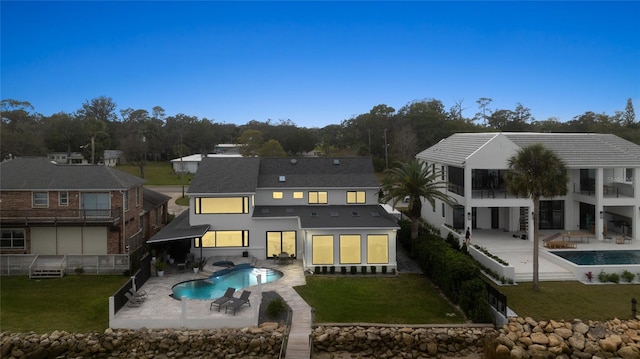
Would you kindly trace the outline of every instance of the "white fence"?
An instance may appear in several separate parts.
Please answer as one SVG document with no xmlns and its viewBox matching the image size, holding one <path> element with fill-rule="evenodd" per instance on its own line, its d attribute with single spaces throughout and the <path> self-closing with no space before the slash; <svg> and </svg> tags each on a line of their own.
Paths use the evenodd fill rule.
<svg viewBox="0 0 640 359">
<path fill-rule="evenodd" d="M 81 273 L 90 274 L 122 274 L 129 269 L 129 255 L 125 254 L 97 255 L 61 255 L 57 256 L 51 255 L 21 254 L 5 254 L 0 256 L 0 275 L 28 275 L 30 270 L 39 267 L 51 267 L 55 266 L 64 269 L 67 274 Z"/>
</svg>

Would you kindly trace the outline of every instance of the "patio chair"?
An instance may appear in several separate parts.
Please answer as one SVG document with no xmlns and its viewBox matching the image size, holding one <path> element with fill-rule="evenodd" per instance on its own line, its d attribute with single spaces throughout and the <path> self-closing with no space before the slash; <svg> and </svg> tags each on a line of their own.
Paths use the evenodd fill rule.
<svg viewBox="0 0 640 359">
<path fill-rule="evenodd" d="M 234 315 L 235 315 L 237 309 L 246 304 L 250 306 L 250 302 L 249 298 L 251 293 L 252 292 L 244 290 L 239 298 L 232 298 L 230 302 L 225 306 L 225 312 L 226 314 L 230 308 L 232 310 Z"/>
<path fill-rule="evenodd" d="M 127 306 L 132 307 L 137 307 L 141 306 L 144 301 L 143 299 L 134 297 L 131 293 L 127 292 L 125 294 L 128 300 L 127 302 Z"/>
<path fill-rule="evenodd" d="M 235 292 L 235 288 L 229 287 L 225 292 L 222 297 L 220 297 L 213 301 L 210 305 L 210 310 L 213 310 L 215 306 L 219 309 L 217 310 L 220 311 L 220 307 L 224 304 L 232 300 L 233 300 L 233 295 Z"/>
<path fill-rule="evenodd" d="M 143 300 L 147 298 L 148 296 L 146 292 L 146 291 L 143 290 L 135 291 L 133 287 L 131 287 L 128 292 L 132 294 L 134 298 L 138 298 Z"/>
</svg>

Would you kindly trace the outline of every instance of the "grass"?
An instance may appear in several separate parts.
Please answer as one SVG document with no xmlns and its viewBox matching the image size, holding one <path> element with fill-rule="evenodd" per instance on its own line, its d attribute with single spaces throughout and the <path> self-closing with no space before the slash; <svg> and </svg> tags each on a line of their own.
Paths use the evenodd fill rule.
<svg viewBox="0 0 640 359">
<path fill-rule="evenodd" d="M 531 283 L 522 283 L 516 286 L 498 287 L 498 290 L 507 296 L 507 305 L 520 316 L 525 317 L 529 316 L 537 320 L 570 320 L 577 319 L 606 321 L 614 318 L 625 319 L 631 318 L 631 299 L 635 298 L 640 301 L 640 284 L 621 284 L 589 285 L 576 281 L 564 281 L 562 282 L 540 282 L 540 288 L 538 292 L 533 291 Z"/>
<path fill-rule="evenodd" d="M 129 277 L 119 276 L 101 276 L 74 275 L 61 278 L 36 280 L 23 276 L 3 276 L 0 283 L 1 287 L 0 296 L 0 320 L 2 331 L 17 332 L 30 332 L 45 333 L 57 330 L 82 333 L 93 331 L 103 331 L 109 326 L 108 309 L 108 297 L 112 295 L 127 281 Z"/>
<path fill-rule="evenodd" d="M 348 323 L 358 322 L 367 323 L 412 324 L 436 324 L 461 323 L 465 322 L 463 315 L 446 301 L 423 275 L 413 274 L 403 274 L 396 277 L 356 277 L 352 278 L 339 276 L 335 277 L 309 276 L 306 285 L 293 288 L 315 309 L 316 317 L 316 322 L 323 323 L 337 322 Z"/>
<path fill-rule="evenodd" d="M 192 174 L 185 174 L 182 176 L 173 172 L 172 164 L 167 161 L 165 162 L 147 162 L 144 169 L 146 185 L 184 185 L 188 187 L 189 184 L 194 175 Z M 138 167 L 134 165 L 119 165 L 115 169 L 140 177 L 140 171 Z"/>
</svg>

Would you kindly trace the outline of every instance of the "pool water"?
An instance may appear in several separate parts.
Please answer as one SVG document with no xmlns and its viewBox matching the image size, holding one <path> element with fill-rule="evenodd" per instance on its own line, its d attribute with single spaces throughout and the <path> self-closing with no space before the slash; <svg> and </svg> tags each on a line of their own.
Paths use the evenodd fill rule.
<svg viewBox="0 0 640 359">
<path fill-rule="evenodd" d="M 191 299 L 211 299 L 221 297 L 229 286 L 237 290 L 258 284 L 257 276 L 261 275 L 261 283 L 266 283 L 274 281 L 282 277 L 283 273 L 276 270 L 265 268 L 257 268 L 250 265 L 239 265 L 232 268 L 222 270 L 215 273 L 208 279 L 193 280 L 179 283 L 172 288 L 172 296 L 177 299 L 184 297 Z"/>
<path fill-rule="evenodd" d="M 572 262 L 573 263 L 579 265 L 605 265 L 628 264 L 640 264 L 640 250 L 602 250 L 598 251 L 552 251 L 551 253 Z"/>
</svg>

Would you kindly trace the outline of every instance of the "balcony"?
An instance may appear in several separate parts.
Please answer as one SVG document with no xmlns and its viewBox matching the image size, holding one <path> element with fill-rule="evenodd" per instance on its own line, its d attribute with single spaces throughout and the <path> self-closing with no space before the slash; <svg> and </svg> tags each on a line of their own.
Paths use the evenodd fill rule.
<svg viewBox="0 0 640 359">
<path fill-rule="evenodd" d="M 614 182 L 610 182 L 603 186 L 603 198 L 634 198 L 634 190 L 632 185 L 630 184 Z M 578 193 L 592 197 L 595 197 L 595 186 L 583 186 L 582 185 L 580 189 L 576 189 L 574 185 L 574 192 Z"/>
<path fill-rule="evenodd" d="M 112 208 L 114 209 L 94 210 L 62 209 L 39 209 L 17 210 L 0 210 L 0 222 L 4 226 L 11 224 L 24 225 L 32 225 L 51 224 L 55 225 L 62 224 L 99 224 L 110 225 L 115 224 L 120 221 L 122 213 L 122 208 Z"/>
</svg>

